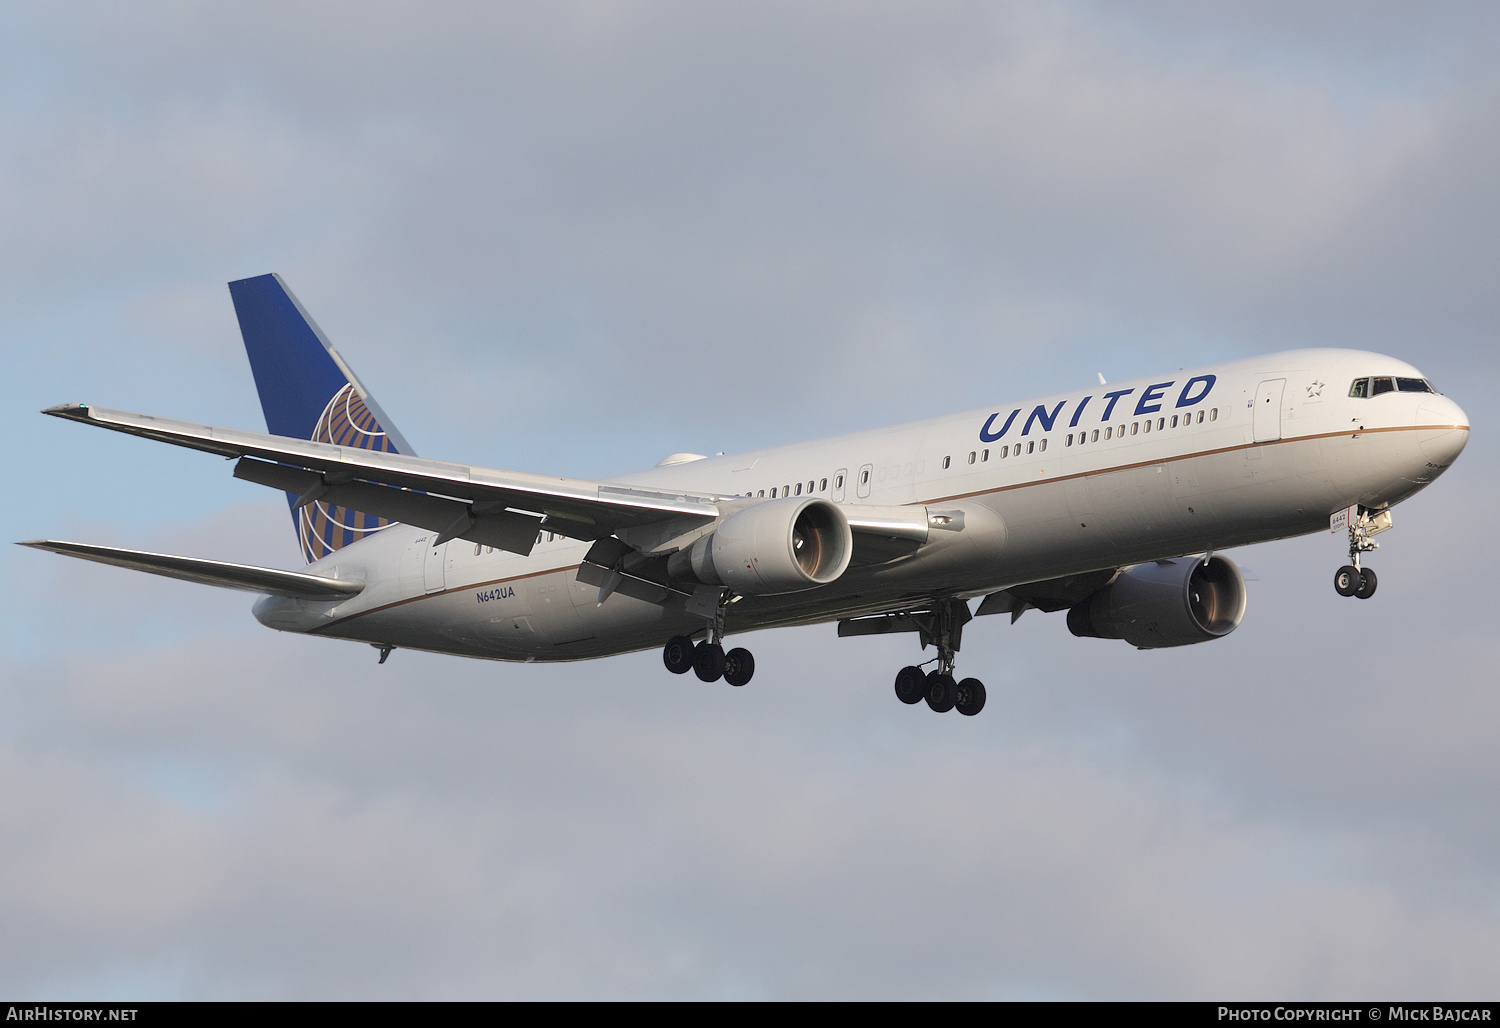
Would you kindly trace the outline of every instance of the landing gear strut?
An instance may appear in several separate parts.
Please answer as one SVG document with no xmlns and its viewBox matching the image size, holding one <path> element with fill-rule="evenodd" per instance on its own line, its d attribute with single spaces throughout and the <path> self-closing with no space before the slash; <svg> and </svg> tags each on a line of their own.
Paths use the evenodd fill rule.
<svg viewBox="0 0 1500 1028">
<path fill-rule="evenodd" d="M 955 657 L 960 647 L 963 625 L 972 617 L 965 602 L 958 600 L 943 600 L 935 603 L 930 611 L 912 612 L 905 615 L 915 625 L 924 650 L 929 644 L 936 646 L 939 655 L 930 662 L 937 666 L 925 674 L 920 666 L 907 666 L 898 673 L 895 682 L 895 693 L 902 703 L 914 704 L 924 699 L 931 710 L 941 713 L 957 708 L 962 715 L 973 716 L 982 710 L 986 701 L 986 691 L 982 682 L 974 677 L 956 681 L 954 677 Z"/>
<path fill-rule="evenodd" d="M 675 636 L 668 640 L 663 649 L 663 661 L 667 669 L 675 674 L 684 674 L 691 669 L 704 683 L 722 679 L 732 686 L 739 687 L 748 683 L 753 676 L 755 667 L 753 655 L 746 648 L 736 647 L 726 652 L 723 647 L 725 613 L 732 598 L 727 591 L 721 595 L 712 618 L 708 619 L 706 638 L 695 645 L 691 637 L 687 635 Z"/>
<path fill-rule="evenodd" d="M 1392 527 L 1391 516 L 1389 510 L 1373 513 L 1362 507 L 1355 507 L 1348 510 L 1343 516 L 1347 522 L 1349 542 L 1349 557 L 1350 563 L 1338 569 L 1334 579 L 1335 590 L 1340 596 L 1367 599 L 1374 595 L 1379 581 L 1373 569 L 1361 567 L 1361 554 L 1376 550 L 1379 544 L 1370 537 Z"/>
</svg>

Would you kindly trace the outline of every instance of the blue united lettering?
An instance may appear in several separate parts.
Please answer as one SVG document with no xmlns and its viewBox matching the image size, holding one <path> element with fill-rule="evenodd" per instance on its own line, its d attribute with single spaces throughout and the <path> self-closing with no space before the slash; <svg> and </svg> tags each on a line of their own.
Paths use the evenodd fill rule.
<svg viewBox="0 0 1500 1028">
<path fill-rule="evenodd" d="M 1021 436 L 1029 435 L 1033 423 L 1041 423 L 1042 431 L 1047 432 L 1053 429 L 1056 419 L 1066 401 L 1059 401 L 1049 415 L 1044 405 L 1037 405 L 1033 410 L 1026 421 Z"/>
<path fill-rule="evenodd" d="M 991 433 L 992 426 L 999 416 L 998 412 L 990 415 L 980 432 L 980 439 L 984 442 L 994 442 L 1005 435 L 1020 412 L 1020 408 L 1013 410 L 998 433 Z"/>
</svg>

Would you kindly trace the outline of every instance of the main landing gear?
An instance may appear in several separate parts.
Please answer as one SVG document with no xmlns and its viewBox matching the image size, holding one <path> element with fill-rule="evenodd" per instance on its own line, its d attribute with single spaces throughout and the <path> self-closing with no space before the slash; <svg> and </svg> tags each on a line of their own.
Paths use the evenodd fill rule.
<svg viewBox="0 0 1500 1028">
<path fill-rule="evenodd" d="M 912 613 L 908 615 L 917 626 L 923 649 L 930 643 L 937 646 L 938 657 L 919 666 L 906 666 L 896 675 L 895 692 L 900 701 L 910 706 L 924 700 L 932 711 L 943 713 L 954 709 L 966 716 L 976 716 L 984 707 L 987 696 L 984 684 L 976 678 L 954 679 L 955 656 L 960 647 L 962 627 L 972 617 L 964 601 L 946 600 L 935 604 L 931 612 Z M 934 662 L 937 667 L 925 673 L 921 667 Z"/>
<path fill-rule="evenodd" d="M 691 670 L 704 682 L 713 682 L 721 678 L 731 686 L 742 687 L 753 678 L 755 666 L 753 655 L 745 648 L 738 647 L 725 651 L 722 645 L 724 634 L 724 615 L 728 602 L 727 598 L 719 604 L 715 616 L 708 625 L 707 638 L 695 645 L 691 637 L 687 635 L 676 636 L 668 640 L 663 649 L 663 660 L 667 669 L 675 674 L 684 674 Z"/>
<path fill-rule="evenodd" d="M 1370 537 L 1392 527 L 1391 516 L 1388 510 L 1373 514 L 1361 507 L 1349 509 L 1348 516 L 1349 555 L 1350 563 L 1338 569 L 1334 578 L 1334 588 L 1340 596 L 1367 599 L 1374 596 L 1379 579 L 1373 569 L 1361 567 L 1360 555 L 1374 550 L 1379 546 Z"/>
</svg>

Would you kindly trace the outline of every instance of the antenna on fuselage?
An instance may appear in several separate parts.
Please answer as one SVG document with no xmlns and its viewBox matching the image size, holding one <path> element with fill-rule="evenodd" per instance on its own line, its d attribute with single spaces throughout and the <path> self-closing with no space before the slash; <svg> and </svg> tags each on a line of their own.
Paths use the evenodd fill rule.
<svg viewBox="0 0 1500 1028">
<path fill-rule="evenodd" d="M 1101 371 L 1097 373 L 1100 385 L 1106 385 L 1108 384 Z"/>
</svg>

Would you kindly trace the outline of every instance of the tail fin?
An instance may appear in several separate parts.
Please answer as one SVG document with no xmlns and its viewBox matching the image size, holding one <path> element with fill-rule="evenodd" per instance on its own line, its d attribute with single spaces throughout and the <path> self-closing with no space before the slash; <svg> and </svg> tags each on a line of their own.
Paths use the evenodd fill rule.
<svg viewBox="0 0 1500 1028">
<path fill-rule="evenodd" d="M 269 274 L 228 283 L 268 429 L 271 434 L 415 456 L 402 436 L 278 275 Z M 310 563 L 387 526 L 388 520 L 314 500 L 298 508 L 296 495 L 287 494 L 304 557 Z"/>
</svg>

